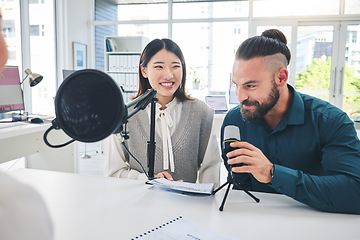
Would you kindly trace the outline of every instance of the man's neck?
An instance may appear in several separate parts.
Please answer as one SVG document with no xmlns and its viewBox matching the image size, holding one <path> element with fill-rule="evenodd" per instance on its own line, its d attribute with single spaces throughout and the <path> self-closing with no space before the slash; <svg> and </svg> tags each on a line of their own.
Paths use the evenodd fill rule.
<svg viewBox="0 0 360 240">
<path fill-rule="evenodd" d="M 292 103 L 293 99 L 293 94 L 286 85 L 282 90 L 284 90 L 280 93 L 280 97 L 278 102 L 274 107 L 274 108 L 267 113 L 264 117 L 265 120 L 272 130 L 274 130 L 279 123 L 283 118 L 286 112 L 290 107 Z"/>
</svg>

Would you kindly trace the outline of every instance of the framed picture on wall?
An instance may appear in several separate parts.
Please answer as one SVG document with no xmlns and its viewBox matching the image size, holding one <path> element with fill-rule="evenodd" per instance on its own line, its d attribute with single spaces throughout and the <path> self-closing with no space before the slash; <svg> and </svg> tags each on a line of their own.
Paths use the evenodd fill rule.
<svg viewBox="0 0 360 240">
<path fill-rule="evenodd" d="M 73 68 L 74 70 L 78 70 L 85 69 L 87 66 L 87 45 L 85 44 L 74 42 L 72 43 L 73 51 Z"/>
</svg>

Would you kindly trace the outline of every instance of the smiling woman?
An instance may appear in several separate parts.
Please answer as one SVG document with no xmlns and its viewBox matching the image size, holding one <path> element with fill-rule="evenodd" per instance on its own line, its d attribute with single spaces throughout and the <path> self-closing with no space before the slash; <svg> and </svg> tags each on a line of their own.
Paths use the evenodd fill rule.
<svg viewBox="0 0 360 240">
<path fill-rule="evenodd" d="M 173 80 L 169 82 L 177 82 L 177 87 L 172 89 L 174 90 L 173 95 L 170 99 L 171 100 L 175 97 L 179 98 L 181 101 L 186 100 L 194 100 L 186 94 L 185 86 L 186 82 L 186 66 L 184 57 L 182 51 L 176 43 L 169 39 L 155 39 L 148 44 L 143 51 L 140 59 L 139 74 L 140 85 L 137 94 L 135 98 L 146 92 L 147 89 L 152 88 L 158 89 L 156 86 L 151 85 L 152 82 L 155 83 L 155 76 L 158 81 L 164 81 L 162 82 Z M 155 74 L 154 68 L 157 69 L 157 74 Z M 164 102 L 166 105 L 170 101 Z M 151 77 L 147 75 L 150 73 Z"/>
<path fill-rule="evenodd" d="M 146 68 L 141 65 L 141 72 L 144 77 L 149 79 L 149 82 L 152 88 L 156 89 L 158 93 L 157 95 L 158 101 L 162 106 L 161 109 L 165 109 L 167 104 L 174 98 L 175 91 L 178 89 L 182 81 L 183 72 L 182 71 L 182 65 L 180 59 L 173 53 L 164 49 L 162 49 L 152 57 Z"/>
<path fill-rule="evenodd" d="M 169 39 L 155 39 L 146 46 L 141 56 L 139 66 L 139 87 L 136 98 L 142 95 L 148 88 L 156 88 L 158 101 L 156 108 L 156 140 L 161 142 L 156 145 L 156 160 L 161 160 L 155 162 L 155 178 L 165 178 L 169 180 L 177 180 L 189 182 L 204 182 L 219 183 L 220 167 L 220 155 L 215 133 L 212 129 L 214 113 L 203 101 L 192 98 L 186 94 L 185 86 L 186 80 L 186 65 L 182 52 L 177 44 Z M 139 165 L 129 159 L 129 155 L 124 149 L 116 135 L 110 138 L 110 147 L 105 169 L 108 176 L 138 179 L 146 179 L 145 174 Z M 130 139 L 123 145 L 146 167 L 146 141 L 149 137 L 148 126 L 149 126 L 150 106 L 132 117 L 128 124 L 127 129 L 130 133 Z"/>
</svg>

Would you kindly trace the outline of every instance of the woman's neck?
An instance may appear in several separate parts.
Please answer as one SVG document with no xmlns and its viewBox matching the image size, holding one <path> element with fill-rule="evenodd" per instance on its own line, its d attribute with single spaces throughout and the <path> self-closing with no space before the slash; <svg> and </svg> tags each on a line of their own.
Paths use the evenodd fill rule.
<svg viewBox="0 0 360 240">
<path fill-rule="evenodd" d="M 158 102 L 161 106 L 161 108 L 159 109 L 163 110 L 167 108 L 167 106 L 166 105 L 171 102 L 174 98 L 174 96 L 165 97 L 163 96 L 157 96 L 158 100 Z"/>
</svg>

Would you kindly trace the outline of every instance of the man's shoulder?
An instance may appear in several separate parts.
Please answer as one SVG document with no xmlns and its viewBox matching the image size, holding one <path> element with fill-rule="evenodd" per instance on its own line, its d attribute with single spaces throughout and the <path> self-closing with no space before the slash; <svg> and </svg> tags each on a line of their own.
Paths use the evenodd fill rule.
<svg viewBox="0 0 360 240">
<path fill-rule="evenodd" d="M 305 111 L 327 120 L 333 119 L 341 116 L 346 115 L 346 113 L 337 107 L 328 102 L 313 96 L 308 95 L 299 93 L 304 102 Z"/>
</svg>

